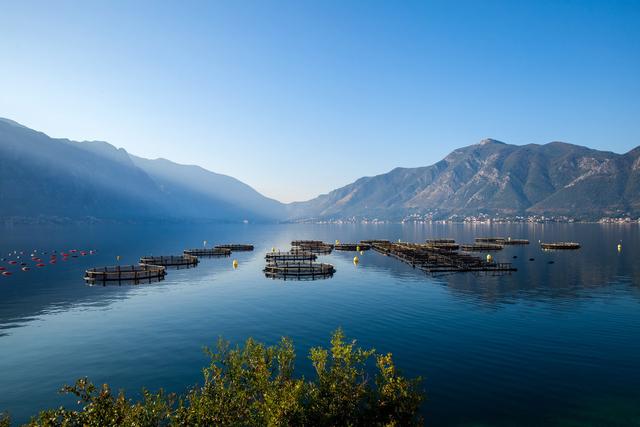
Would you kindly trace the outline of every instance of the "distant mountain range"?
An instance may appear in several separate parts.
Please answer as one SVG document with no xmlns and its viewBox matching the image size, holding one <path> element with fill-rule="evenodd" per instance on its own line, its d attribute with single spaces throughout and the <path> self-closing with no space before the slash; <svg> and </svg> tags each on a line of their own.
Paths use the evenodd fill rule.
<svg viewBox="0 0 640 427">
<path fill-rule="evenodd" d="M 229 176 L 214 173 L 197 166 L 182 165 L 163 159 L 150 160 L 134 156 L 105 142 L 96 141 L 80 142 L 52 138 L 7 119 L 0 118 L 0 218 L 39 220 L 189 221 L 256 221 L 317 220 L 356 218 L 400 219 L 410 214 L 433 214 L 437 219 L 457 215 L 497 214 L 504 216 L 539 214 L 569 216 L 586 219 L 625 214 L 640 216 L 640 146 L 624 155 L 599 151 L 560 142 L 516 146 L 489 139 L 454 151 L 441 161 L 431 166 L 415 168 L 397 168 L 385 174 L 361 178 L 351 184 L 311 200 L 286 205 L 262 195 L 249 186 Z"/>
<path fill-rule="evenodd" d="M 505 216 L 524 215 L 540 215 L 569 216 L 581 219 L 593 219 L 608 215 L 640 215 L 640 147 L 622 155 L 559 142 L 542 145 L 532 144 L 520 146 L 506 144 L 492 139 L 486 139 L 477 144 L 455 150 L 444 159 L 431 166 L 415 168 L 398 168 L 378 176 L 361 178 L 351 184 L 306 202 L 294 203 L 289 206 L 289 216 L 296 218 L 316 218 L 321 219 L 358 217 L 398 219 L 413 213 L 433 213 L 435 218 L 445 218 L 451 215 L 476 215 L 480 213 Z"/>
<path fill-rule="evenodd" d="M 83 219 L 142 221 L 157 220 L 180 221 L 274 221 L 286 217 L 285 205 L 263 196 L 249 186 L 229 176 L 214 173 L 197 166 L 180 165 L 163 159 L 150 160 L 134 156 L 105 142 L 96 141 L 82 142 L 51 138 L 43 133 L 32 130 L 10 120 L 0 118 L 0 218 L 9 218 L 71 221 Z"/>
</svg>

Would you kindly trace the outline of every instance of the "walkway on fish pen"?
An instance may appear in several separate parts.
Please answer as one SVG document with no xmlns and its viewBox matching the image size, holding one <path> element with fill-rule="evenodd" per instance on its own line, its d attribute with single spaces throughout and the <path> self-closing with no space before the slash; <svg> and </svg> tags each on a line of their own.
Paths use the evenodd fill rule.
<svg viewBox="0 0 640 427">
<path fill-rule="evenodd" d="M 373 249 L 380 253 L 388 256 L 392 256 L 408 264 L 415 268 L 419 268 L 428 273 L 457 272 L 507 272 L 518 271 L 509 263 L 499 263 L 486 261 L 481 258 L 470 255 L 449 250 L 441 249 L 429 244 L 403 243 L 375 243 L 372 245 Z"/>
</svg>

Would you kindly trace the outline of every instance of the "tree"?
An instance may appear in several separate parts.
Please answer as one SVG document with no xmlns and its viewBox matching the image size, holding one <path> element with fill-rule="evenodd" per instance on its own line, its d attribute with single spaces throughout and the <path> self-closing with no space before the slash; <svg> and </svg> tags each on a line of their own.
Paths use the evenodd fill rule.
<svg viewBox="0 0 640 427">
<path fill-rule="evenodd" d="M 390 354 L 377 354 L 374 349 L 366 350 L 358 348 L 355 341 L 348 341 L 340 328 L 332 336 L 330 349 L 312 348 L 309 355 L 315 371 L 315 378 L 311 381 L 294 377 L 295 350 L 291 339 L 283 338 L 276 346 L 266 346 L 250 338 L 241 346 L 231 347 L 227 341 L 219 340 L 216 351 L 206 350 L 211 363 L 203 369 L 204 382 L 188 391 L 184 396 L 144 390 L 141 401 L 129 400 L 122 391 L 114 395 L 108 385 L 97 387 L 86 379 L 80 379 L 72 386 L 65 386 L 61 392 L 75 395 L 81 408 L 76 410 L 61 408 L 41 412 L 27 425 L 44 427 L 140 426 L 293 426 L 312 425 L 335 426 L 369 426 L 422 425 L 419 409 L 424 397 L 420 389 L 421 379 L 408 379 L 398 374 Z M 0 427 L 9 427 L 8 417 L 0 418 Z M 368 376 L 373 369 L 375 376 Z"/>
</svg>

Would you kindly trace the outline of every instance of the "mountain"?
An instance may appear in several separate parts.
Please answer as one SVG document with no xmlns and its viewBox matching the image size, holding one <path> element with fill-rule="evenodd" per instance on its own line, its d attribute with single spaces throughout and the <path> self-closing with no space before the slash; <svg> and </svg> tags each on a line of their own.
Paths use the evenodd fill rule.
<svg viewBox="0 0 640 427">
<path fill-rule="evenodd" d="M 444 159 L 430 166 L 414 168 L 397 168 L 385 174 L 361 178 L 351 184 L 306 202 L 299 202 L 288 205 L 290 219 L 331 219 L 358 217 L 398 219 L 412 213 L 432 213 L 441 218 L 455 214 L 459 215 L 496 214 L 505 216 L 538 214 L 543 215 L 564 215 L 587 219 L 628 213 L 636 216 L 640 214 L 640 147 L 624 154 L 600 151 L 561 142 L 554 142 L 543 145 L 532 144 L 521 146 L 507 144 L 487 138 L 478 144 L 455 150 Z"/>
<path fill-rule="evenodd" d="M 0 218 L 29 218 L 73 220 L 92 218 L 111 220 L 183 220 L 206 221 L 271 221 L 284 217 L 284 205 L 263 196 L 247 185 L 231 177 L 211 172 L 197 166 L 181 165 L 162 159 L 150 160 L 134 156 L 105 142 L 97 141 L 78 142 L 52 138 L 7 119 L 0 118 Z"/>
</svg>

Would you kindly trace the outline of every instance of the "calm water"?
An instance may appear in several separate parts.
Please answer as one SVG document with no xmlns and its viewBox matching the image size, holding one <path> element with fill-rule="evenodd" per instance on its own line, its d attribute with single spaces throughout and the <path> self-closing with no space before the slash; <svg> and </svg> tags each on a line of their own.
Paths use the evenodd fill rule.
<svg viewBox="0 0 640 427">
<path fill-rule="evenodd" d="M 40 408 L 70 403 L 55 391 L 83 375 L 135 394 L 143 386 L 180 391 L 199 381 L 205 361 L 201 346 L 213 344 L 219 335 L 236 342 L 252 336 L 272 344 L 283 334 L 294 338 L 302 373 L 309 374 L 307 352 L 310 346 L 326 345 L 331 331 L 340 326 L 364 346 L 392 352 L 400 368 L 408 375 L 423 375 L 428 398 L 423 410 L 429 425 L 640 425 L 640 226 L 610 226 L 590 224 L 526 225 L 433 225 L 323 225 L 248 225 L 135 227 L 131 226 L 0 228 L 0 251 L 4 256 L 12 250 L 96 249 L 99 253 L 0 278 L 0 410 L 10 410 L 16 421 L 23 422 Z M 464 242 L 482 235 L 500 235 L 531 239 L 529 246 L 507 248 L 494 256 L 499 261 L 513 261 L 519 271 L 509 276 L 491 277 L 466 274 L 432 278 L 396 260 L 368 251 L 356 268 L 351 262 L 354 253 L 335 252 L 320 259 L 335 264 L 338 273 L 331 279 L 308 282 L 274 281 L 263 277 L 264 253 L 274 246 L 287 250 L 292 239 L 352 240 L 380 238 L 420 241 L 434 237 L 452 237 Z M 86 267 L 113 264 L 117 254 L 123 263 L 135 263 L 140 255 L 180 253 L 184 248 L 201 246 L 204 239 L 211 243 L 239 242 L 254 243 L 257 250 L 222 259 L 204 259 L 196 269 L 171 270 L 165 281 L 153 285 L 89 287 L 81 281 Z M 580 240 L 584 247 L 576 252 L 541 252 L 537 240 Z M 232 269 L 231 259 L 239 259 L 239 269 Z M 621 240 L 623 252 L 615 250 Z"/>
</svg>

